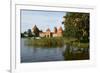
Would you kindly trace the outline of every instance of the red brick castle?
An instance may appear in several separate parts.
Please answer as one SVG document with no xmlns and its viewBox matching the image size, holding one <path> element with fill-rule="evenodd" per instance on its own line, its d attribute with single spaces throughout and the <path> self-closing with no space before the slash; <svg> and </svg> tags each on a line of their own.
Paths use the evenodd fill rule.
<svg viewBox="0 0 100 73">
<path fill-rule="evenodd" d="M 58 28 L 54 27 L 54 31 L 52 32 L 51 32 L 49 27 L 46 31 L 46 32 L 39 31 L 39 30 L 36 25 L 32 28 L 32 32 L 34 33 L 36 29 L 38 32 L 37 33 L 39 37 L 50 37 L 48 38 L 53 37 L 62 37 L 63 35 L 63 30 L 61 26 L 57 29 Z"/>
</svg>

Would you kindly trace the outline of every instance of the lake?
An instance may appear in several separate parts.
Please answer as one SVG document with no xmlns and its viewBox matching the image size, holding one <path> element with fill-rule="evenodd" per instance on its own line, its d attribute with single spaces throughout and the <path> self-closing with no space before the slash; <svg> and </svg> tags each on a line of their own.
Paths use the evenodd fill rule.
<svg viewBox="0 0 100 73">
<path fill-rule="evenodd" d="M 67 45 L 65 45 L 61 47 L 62 46 L 58 47 L 60 46 L 56 47 L 42 47 L 38 46 L 40 47 L 37 46 L 37 47 L 33 45 L 27 44 L 31 42 L 26 41 L 26 40 L 30 40 L 32 39 L 22 38 L 21 39 L 21 61 L 22 63 L 35 62 L 40 62 L 55 61 L 62 61 L 67 60 L 65 61 L 70 60 L 88 60 L 89 58 L 89 49 L 87 48 L 80 48 L 74 47 Z"/>
</svg>

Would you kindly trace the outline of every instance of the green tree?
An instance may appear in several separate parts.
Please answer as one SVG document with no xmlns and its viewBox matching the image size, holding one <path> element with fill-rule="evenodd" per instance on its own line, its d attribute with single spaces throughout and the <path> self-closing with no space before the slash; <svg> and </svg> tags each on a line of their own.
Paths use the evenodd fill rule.
<svg viewBox="0 0 100 73">
<path fill-rule="evenodd" d="M 89 13 L 81 13 L 71 12 L 67 12 L 65 16 L 63 17 L 64 19 L 65 20 L 61 23 L 63 23 L 65 28 L 64 32 L 64 36 L 78 38 L 76 39 L 83 40 L 87 40 L 88 42 L 89 38 L 88 40 L 89 36 Z"/>
<path fill-rule="evenodd" d="M 23 32 L 22 34 L 21 32 L 21 37 L 25 37 Z"/>
<path fill-rule="evenodd" d="M 27 34 L 26 30 L 23 34 Z"/>
<path fill-rule="evenodd" d="M 28 35 L 28 37 L 32 37 L 33 36 L 32 33 L 31 29 L 28 29 L 27 33 Z"/>
<path fill-rule="evenodd" d="M 26 37 L 27 33 L 26 31 L 22 33 L 21 34 L 22 39 L 23 38 Z"/>
</svg>

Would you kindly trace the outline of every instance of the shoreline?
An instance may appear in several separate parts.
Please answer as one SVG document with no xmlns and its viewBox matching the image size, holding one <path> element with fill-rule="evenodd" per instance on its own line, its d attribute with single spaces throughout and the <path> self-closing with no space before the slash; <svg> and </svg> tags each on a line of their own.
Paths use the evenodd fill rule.
<svg viewBox="0 0 100 73">
<path fill-rule="evenodd" d="M 35 39 L 31 37 L 28 37 L 24 38 L 28 40 L 26 40 L 26 44 L 28 41 L 28 45 L 32 45 L 30 46 L 34 45 L 32 46 L 46 47 L 61 47 L 65 44 L 66 45 L 68 45 L 79 48 L 89 48 L 89 42 L 83 43 L 84 42 L 79 42 L 77 39 L 71 38 L 58 37 L 54 38 L 55 37 L 51 38 L 45 38 Z M 21 38 L 22 40 L 22 37 Z"/>
</svg>

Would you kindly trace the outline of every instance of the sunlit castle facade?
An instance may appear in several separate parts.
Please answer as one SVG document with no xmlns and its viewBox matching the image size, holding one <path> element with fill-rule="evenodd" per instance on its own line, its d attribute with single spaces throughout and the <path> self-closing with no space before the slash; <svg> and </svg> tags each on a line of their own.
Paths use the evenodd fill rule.
<svg viewBox="0 0 100 73">
<path fill-rule="evenodd" d="M 63 36 L 63 32 L 62 27 L 58 27 L 60 28 L 58 29 L 55 27 L 53 32 L 51 32 L 49 28 L 45 31 L 47 32 L 40 32 L 39 35 L 41 37 L 62 37 Z"/>
<path fill-rule="evenodd" d="M 46 32 L 39 31 L 39 33 L 38 31 L 39 37 L 50 37 L 48 38 L 53 37 L 62 37 L 63 35 L 63 30 L 61 26 L 57 29 L 58 28 L 54 27 L 54 31 L 52 32 L 51 32 L 49 27 L 46 31 Z M 32 30 L 34 33 L 34 26 Z M 35 24 L 35 28 L 38 28 L 36 26 Z"/>
</svg>

